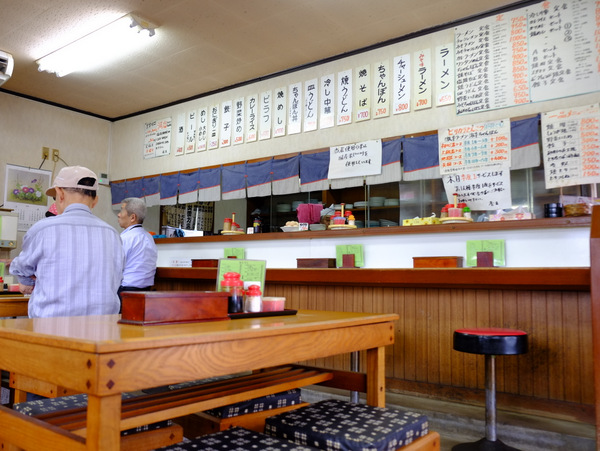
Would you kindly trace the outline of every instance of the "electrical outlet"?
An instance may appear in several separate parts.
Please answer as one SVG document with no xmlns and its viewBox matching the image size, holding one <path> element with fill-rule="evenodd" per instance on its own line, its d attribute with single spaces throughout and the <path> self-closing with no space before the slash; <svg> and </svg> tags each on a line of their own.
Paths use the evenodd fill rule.
<svg viewBox="0 0 600 451">
<path fill-rule="evenodd" d="M 49 148 L 47 147 L 42 147 L 42 158 L 45 159 L 49 159 Z"/>
<path fill-rule="evenodd" d="M 52 158 L 54 162 L 58 162 L 59 160 L 59 150 L 57 149 L 53 149 L 52 152 Z"/>
</svg>

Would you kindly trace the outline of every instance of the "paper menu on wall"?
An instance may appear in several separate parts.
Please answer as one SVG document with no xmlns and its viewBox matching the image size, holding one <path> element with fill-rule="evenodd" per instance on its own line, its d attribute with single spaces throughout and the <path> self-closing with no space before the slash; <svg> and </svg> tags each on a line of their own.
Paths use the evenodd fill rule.
<svg viewBox="0 0 600 451">
<path fill-rule="evenodd" d="M 250 260 L 225 258 L 219 260 L 217 279 L 217 285 L 216 290 L 219 291 L 220 289 L 221 282 L 224 278 L 224 274 L 228 272 L 235 272 L 240 274 L 240 278 L 244 283 L 244 289 L 247 289 L 250 285 L 255 284 L 259 285 L 264 293 L 266 269 L 266 261 L 262 260 Z"/>
<path fill-rule="evenodd" d="M 470 267 L 477 266 L 477 252 L 493 252 L 493 256 L 494 266 L 506 266 L 505 257 L 505 240 L 467 240 L 467 251 L 466 266 Z"/>
<path fill-rule="evenodd" d="M 347 254 L 351 254 L 355 256 L 355 267 L 364 267 L 364 263 L 363 244 L 357 244 L 355 245 L 336 245 L 336 267 L 343 267 L 343 255 Z"/>
</svg>

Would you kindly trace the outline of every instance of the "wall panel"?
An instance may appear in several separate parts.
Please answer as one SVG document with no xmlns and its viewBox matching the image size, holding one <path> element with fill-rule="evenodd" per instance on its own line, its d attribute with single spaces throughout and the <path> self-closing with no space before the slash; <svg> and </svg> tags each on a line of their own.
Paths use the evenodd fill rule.
<svg viewBox="0 0 600 451">
<path fill-rule="evenodd" d="M 497 385 L 499 406 L 518 409 L 541 411 L 549 415 L 561 415 L 562 407 L 567 416 L 576 412 L 580 419 L 592 422 L 594 397 L 590 308 L 590 293 L 583 291 L 548 291 L 540 290 L 429 288 L 294 284 L 290 283 L 268 283 L 265 295 L 286 297 L 288 308 L 353 311 L 394 312 L 401 316 L 396 325 L 395 344 L 386 349 L 386 371 L 388 388 L 471 403 L 482 403 L 484 399 L 484 357 L 452 350 L 453 331 L 457 328 L 477 326 L 510 327 L 526 330 L 530 335 L 530 350 L 526 355 L 497 357 Z M 211 289 L 208 284 L 191 280 L 158 279 L 158 289 Z M 313 360 L 308 364 L 339 369 L 350 369 L 350 359 L 347 355 Z M 366 362 L 361 355 L 361 369 Z"/>
</svg>

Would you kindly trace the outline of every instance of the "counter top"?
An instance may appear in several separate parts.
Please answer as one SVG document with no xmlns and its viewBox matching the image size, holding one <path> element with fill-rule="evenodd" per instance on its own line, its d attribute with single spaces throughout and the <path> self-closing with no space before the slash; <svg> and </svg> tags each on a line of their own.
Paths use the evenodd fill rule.
<svg viewBox="0 0 600 451">
<path fill-rule="evenodd" d="M 381 287 L 449 288 L 466 289 L 506 289 L 590 291 L 590 267 L 514 268 L 483 268 L 466 267 L 462 268 L 373 269 L 359 268 L 284 268 L 266 268 L 266 284 L 323 285 L 370 286 Z M 156 279 L 177 279 L 216 280 L 217 268 L 158 267 L 156 275 Z"/>
<path fill-rule="evenodd" d="M 590 227 L 591 221 L 591 216 L 579 216 L 576 217 L 546 218 L 527 220 L 484 222 L 477 222 L 461 224 L 447 224 L 412 226 L 378 227 L 343 230 L 308 231 L 296 232 L 279 232 L 255 234 L 227 235 L 228 236 L 218 235 L 197 237 L 169 238 L 155 239 L 156 245 L 178 243 L 203 242 L 231 242 L 253 240 L 323 239 L 342 236 L 349 237 L 379 236 L 407 234 L 477 232 L 504 230 L 543 229 L 578 227 Z"/>
</svg>

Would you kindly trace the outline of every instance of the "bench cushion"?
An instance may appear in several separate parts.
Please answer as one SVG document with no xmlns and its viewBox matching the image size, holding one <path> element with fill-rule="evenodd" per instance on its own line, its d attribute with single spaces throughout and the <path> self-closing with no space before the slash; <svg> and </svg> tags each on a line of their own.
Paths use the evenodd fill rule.
<svg viewBox="0 0 600 451">
<path fill-rule="evenodd" d="M 77 394 L 73 395 L 54 398 L 48 398 L 20 403 L 13 405 L 14 410 L 29 416 L 34 416 L 81 407 L 87 407 L 87 394 Z M 135 433 L 167 427 L 172 425 L 172 420 L 166 420 L 147 425 L 141 426 L 122 431 L 120 432 L 123 436 Z M 126 393 L 122 393 L 122 399 L 136 398 L 136 394 Z"/>
<path fill-rule="evenodd" d="M 305 407 L 266 418 L 265 432 L 276 437 L 325 450 L 370 450 L 385 451 L 398 449 L 427 434 L 428 430 L 428 421 L 426 416 L 413 412 L 390 408 L 380 408 L 362 404 L 355 404 L 340 400 L 323 400 Z"/>
<path fill-rule="evenodd" d="M 229 418 L 250 413 L 254 413 L 299 404 L 302 402 L 300 389 L 287 390 L 287 391 L 256 398 L 222 407 L 209 410 L 204 412 L 218 418 Z"/>
<path fill-rule="evenodd" d="M 225 431 L 221 431 L 184 442 L 178 444 L 160 448 L 156 451 L 175 451 L 204 450 L 217 451 L 221 450 L 234 451 L 256 451 L 263 450 L 276 451 L 280 450 L 285 451 L 315 451 L 315 449 L 304 445 L 299 445 L 289 441 L 283 440 L 264 434 L 238 427 L 234 427 Z"/>
</svg>

